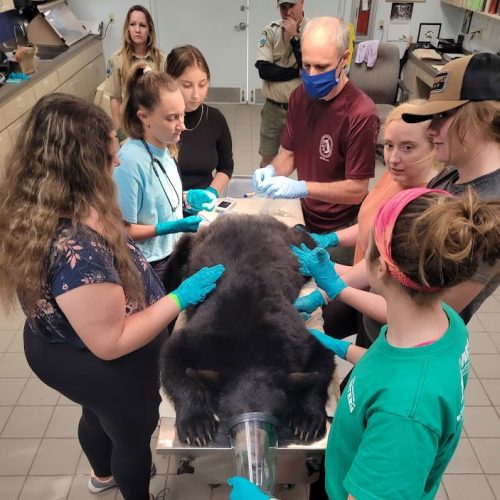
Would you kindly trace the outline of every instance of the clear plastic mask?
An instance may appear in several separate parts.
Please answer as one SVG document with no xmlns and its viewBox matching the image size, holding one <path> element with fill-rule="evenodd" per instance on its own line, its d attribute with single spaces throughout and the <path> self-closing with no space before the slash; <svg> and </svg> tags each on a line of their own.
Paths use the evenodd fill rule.
<svg viewBox="0 0 500 500">
<path fill-rule="evenodd" d="M 254 412 L 240 415 L 229 421 L 231 446 L 234 452 L 236 471 L 236 475 L 244 477 L 251 481 L 267 494 L 272 495 L 274 490 L 275 480 L 276 449 L 278 442 L 278 420 L 269 414 Z"/>
</svg>

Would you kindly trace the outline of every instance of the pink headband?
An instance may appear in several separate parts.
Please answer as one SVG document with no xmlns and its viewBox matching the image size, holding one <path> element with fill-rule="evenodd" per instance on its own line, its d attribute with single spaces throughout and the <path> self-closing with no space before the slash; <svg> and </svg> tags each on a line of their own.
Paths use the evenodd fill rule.
<svg viewBox="0 0 500 500">
<path fill-rule="evenodd" d="M 443 190 L 422 188 L 412 188 L 400 192 L 390 199 L 380 207 L 375 218 L 374 225 L 374 238 L 376 246 L 382 258 L 387 264 L 391 274 L 401 285 L 422 292 L 434 292 L 440 290 L 440 287 L 430 287 L 419 284 L 414 281 L 400 270 L 392 258 L 391 251 L 391 245 L 393 234 L 395 224 L 400 214 L 409 203 L 423 195 L 431 193 L 441 194 L 445 196 L 453 196 L 448 192 Z"/>
</svg>

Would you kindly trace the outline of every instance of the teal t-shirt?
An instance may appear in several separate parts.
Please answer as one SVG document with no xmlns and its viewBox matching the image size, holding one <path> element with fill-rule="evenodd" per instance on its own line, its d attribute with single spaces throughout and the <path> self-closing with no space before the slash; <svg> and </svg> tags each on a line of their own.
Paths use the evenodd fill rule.
<svg viewBox="0 0 500 500">
<path fill-rule="evenodd" d="M 449 326 L 445 334 L 436 342 L 427 346 L 412 348 L 399 348 L 391 346 L 386 339 L 387 326 L 383 327 L 378 338 L 354 368 L 350 380 L 341 397 L 328 439 L 325 462 L 326 474 L 326 490 L 331 500 L 345 500 L 350 493 L 358 500 L 368 499 L 399 500 L 433 499 L 439 486 L 441 478 L 458 444 L 463 425 L 464 393 L 469 371 L 469 347 L 467 330 L 459 315 L 443 303 L 443 308 L 449 319 Z"/>
<path fill-rule="evenodd" d="M 178 220 L 182 218 L 182 186 L 179 174 L 175 162 L 167 150 L 158 148 L 148 143 L 149 149 L 160 164 L 155 162 L 154 167 L 148 152 L 140 140 L 132 139 L 125 142 L 120 149 L 119 154 L 120 164 L 114 173 L 113 177 L 117 186 L 119 204 L 124 220 L 129 223 L 134 224 L 155 225 L 160 222 Z M 148 262 L 152 262 L 160 260 L 171 254 L 172 250 L 181 235 L 177 233 L 153 237 L 136 243 L 142 251 Z"/>
</svg>

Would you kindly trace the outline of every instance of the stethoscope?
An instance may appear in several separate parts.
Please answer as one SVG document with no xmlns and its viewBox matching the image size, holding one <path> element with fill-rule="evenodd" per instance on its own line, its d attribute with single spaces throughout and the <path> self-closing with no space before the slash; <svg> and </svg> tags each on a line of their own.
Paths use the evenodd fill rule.
<svg viewBox="0 0 500 500">
<path fill-rule="evenodd" d="M 151 162 L 151 166 L 165 195 L 173 214 L 179 206 L 181 201 L 174 185 L 170 179 L 164 167 L 160 161 L 153 155 L 148 145 L 142 138 L 141 141 L 150 156 Z M 156 166 L 158 166 L 166 178 L 173 190 L 177 199 L 175 207 L 173 206 L 167 193 L 164 187 L 158 172 Z"/>
</svg>

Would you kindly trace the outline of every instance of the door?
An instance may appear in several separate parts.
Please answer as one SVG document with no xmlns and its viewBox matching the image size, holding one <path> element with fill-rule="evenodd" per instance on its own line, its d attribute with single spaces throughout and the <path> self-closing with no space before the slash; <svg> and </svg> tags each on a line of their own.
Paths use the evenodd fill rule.
<svg viewBox="0 0 500 500">
<path fill-rule="evenodd" d="M 156 4 L 158 27 L 159 46 L 168 53 L 172 48 L 179 45 L 190 44 L 195 46 L 201 50 L 207 61 L 211 72 L 210 93 L 209 100 L 216 101 L 243 102 L 247 101 L 247 69 L 248 65 L 246 48 L 248 43 L 248 0 L 198 0 L 170 2 L 166 2 L 159 0 Z"/>
<path fill-rule="evenodd" d="M 218 102 L 254 102 L 262 85 L 257 70 L 254 65 L 259 38 L 264 27 L 272 21 L 280 18 L 275 0 L 192 0 L 188 2 L 167 2 L 158 0 L 152 3 L 152 11 L 156 13 L 159 46 L 168 53 L 175 45 L 192 44 L 199 48 L 207 60 L 211 73 L 211 79 L 208 100 Z M 321 15 L 338 16 L 344 0 L 304 0 L 304 10 L 309 18 Z"/>
</svg>

